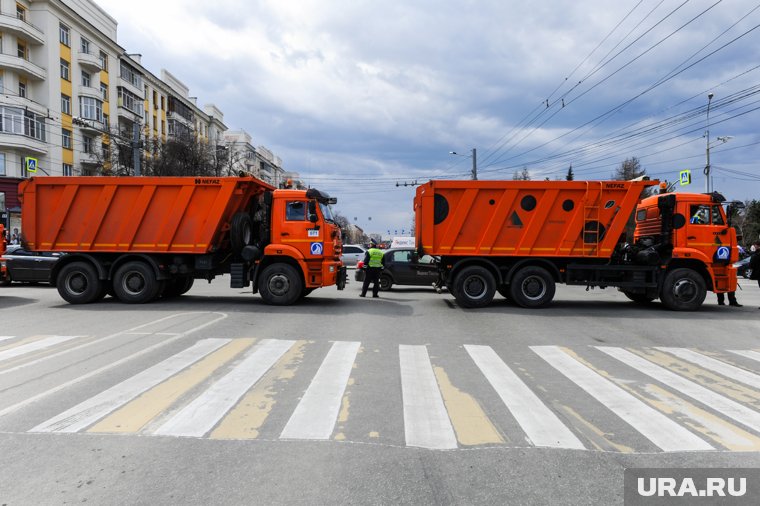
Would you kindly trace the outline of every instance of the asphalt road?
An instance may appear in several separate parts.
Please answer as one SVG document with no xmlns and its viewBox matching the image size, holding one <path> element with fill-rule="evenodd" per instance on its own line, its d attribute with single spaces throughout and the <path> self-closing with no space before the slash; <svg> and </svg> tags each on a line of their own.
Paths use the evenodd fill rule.
<svg viewBox="0 0 760 506">
<path fill-rule="evenodd" d="M 90 306 L 69 306 L 49 287 L 16 285 L 0 289 L 0 504 L 501 504 L 622 504 L 625 467 L 760 467 L 760 289 L 746 280 L 738 297 L 744 308 L 718 307 L 712 295 L 699 313 L 673 313 L 655 304 L 640 307 L 614 291 L 559 287 L 551 308 L 524 311 L 501 299 L 485 310 L 462 310 L 450 295 L 406 287 L 361 300 L 356 282 L 341 293 L 332 288 L 318 290 L 296 307 L 268 307 L 245 290 L 230 290 L 227 277 L 208 284 L 199 282 L 184 298 L 128 307 L 110 299 Z"/>
</svg>

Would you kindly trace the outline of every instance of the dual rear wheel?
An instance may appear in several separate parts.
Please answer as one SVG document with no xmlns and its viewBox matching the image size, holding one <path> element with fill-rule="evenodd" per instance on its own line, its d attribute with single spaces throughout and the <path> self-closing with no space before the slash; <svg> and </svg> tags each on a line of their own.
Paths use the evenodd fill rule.
<svg viewBox="0 0 760 506">
<path fill-rule="evenodd" d="M 465 267 L 455 275 L 452 290 L 455 297 L 460 306 L 468 308 L 486 307 L 491 303 L 496 292 L 520 306 L 527 308 L 538 308 L 549 304 L 555 295 L 556 287 L 553 277 L 546 269 L 536 266 L 529 266 L 521 268 L 513 277 L 510 284 L 497 286 L 496 279 L 492 271 L 483 266 L 475 265 Z"/>
</svg>

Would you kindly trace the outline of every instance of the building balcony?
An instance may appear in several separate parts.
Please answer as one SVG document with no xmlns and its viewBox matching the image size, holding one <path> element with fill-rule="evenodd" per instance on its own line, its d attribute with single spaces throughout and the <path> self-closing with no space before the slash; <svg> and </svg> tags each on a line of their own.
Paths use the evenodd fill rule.
<svg viewBox="0 0 760 506">
<path fill-rule="evenodd" d="M 100 165 L 102 160 L 99 157 L 92 153 L 81 153 L 79 161 L 84 166 L 91 166 Z"/>
<path fill-rule="evenodd" d="M 19 108 L 19 107 L 41 116 L 47 116 L 49 112 L 48 108 L 30 99 L 16 96 L 0 95 L 0 107 L 5 106 Z"/>
<path fill-rule="evenodd" d="M 41 45 L 45 44 L 45 39 L 44 34 L 41 29 L 27 22 L 17 18 L 18 17 L 5 14 L 0 14 L 0 31 L 11 34 L 29 42 Z"/>
<path fill-rule="evenodd" d="M 99 56 L 79 51 L 77 54 L 77 60 L 80 65 L 86 70 L 94 72 L 98 72 L 102 70 Z"/>
<path fill-rule="evenodd" d="M 48 144 L 45 142 L 35 138 L 21 134 L 0 131 L 0 149 L 7 150 L 16 151 L 24 153 L 30 153 L 43 156 L 48 154 Z"/>
<path fill-rule="evenodd" d="M 144 96 L 145 90 L 142 88 L 137 87 L 134 83 L 120 76 L 119 79 L 119 86 L 122 86 L 129 91 L 137 96 L 142 101 L 144 100 Z"/>
<path fill-rule="evenodd" d="M 13 70 L 19 73 L 28 79 L 34 80 L 43 81 L 47 78 L 47 73 L 45 69 L 23 58 L 14 55 L 6 54 L 0 54 L 0 68 Z"/>
<path fill-rule="evenodd" d="M 73 119 L 73 125 L 77 126 L 83 131 L 100 134 L 104 133 L 106 128 L 102 122 L 102 121 L 77 117 Z"/>
<path fill-rule="evenodd" d="M 94 98 L 101 101 L 103 100 L 103 95 L 100 89 L 92 87 L 84 86 L 80 86 L 77 90 L 77 92 L 80 96 L 84 96 Z"/>
</svg>

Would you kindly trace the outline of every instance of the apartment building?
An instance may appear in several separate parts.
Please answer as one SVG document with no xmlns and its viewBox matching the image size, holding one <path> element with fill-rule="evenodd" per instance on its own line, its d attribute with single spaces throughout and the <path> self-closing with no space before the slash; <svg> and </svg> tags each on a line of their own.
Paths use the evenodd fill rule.
<svg viewBox="0 0 760 506">
<path fill-rule="evenodd" d="M 159 78 L 142 66 L 139 55 L 130 54 L 117 43 L 117 21 L 91 0 L 0 0 L 0 205 L 1 219 L 8 226 L 19 226 L 18 182 L 31 175 L 64 175 L 69 176 L 99 174 L 112 163 L 113 143 L 129 144 L 136 125 L 146 140 L 165 140 L 187 133 L 215 148 L 223 142 L 224 125 L 222 112 L 212 104 L 199 109 L 185 84 L 163 69 Z M 131 159 L 118 161 L 131 166 Z"/>
<path fill-rule="evenodd" d="M 224 133 L 224 143 L 228 151 L 228 158 L 230 166 L 235 172 L 244 171 L 277 187 L 286 180 L 285 173 L 282 167 L 282 160 L 262 145 L 254 149 L 250 135 L 243 129 L 234 131 L 228 131 Z"/>
</svg>

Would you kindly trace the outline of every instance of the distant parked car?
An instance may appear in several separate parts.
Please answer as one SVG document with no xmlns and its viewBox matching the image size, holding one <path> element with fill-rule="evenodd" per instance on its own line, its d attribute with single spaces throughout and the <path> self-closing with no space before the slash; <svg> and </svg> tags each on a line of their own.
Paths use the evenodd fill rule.
<svg viewBox="0 0 760 506">
<path fill-rule="evenodd" d="M 5 278 L 1 280 L 3 285 L 8 285 L 12 282 L 50 282 L 50 275 L 53 267 L 63 253 L 53 252 L 31 252 L 19 245 L 12 245 L 7 247 L 7 251 L 0 259 L 6 266 L 6 274 Z"/>
<path fill-rule="evenodd" d="M 741 276 L 747 279 L 749 279 L 752 273 L 752 269 L 749 266 L 749 262 L 751 257 L 747 257 L 733 264 L 737 271 L 737 276 Z"/>
<path fill-rule="evenodd" d="M 424 255 L 418 258 L 414 248 L 393 248 L 384 251 L 385 261 L 385 267 L 380 276 L 380 290 L 390 290 L 393 285 L 426 286 L 431 286 L 438 278 L 437 259 L 429 255 Z M 362 269 L 364 262 L 359 262 L 355 275 L 355 281 L 363 282 L 365 273 Z"/>
<path fill-rule="evenodd" d="M 357 262 L 363 259 L 365 254 L 366 250 L 363 246 L 359 245 L 344 245 L 342 251 L 341 260 L 345 266 L 355 266 Z"/>
</svg>

